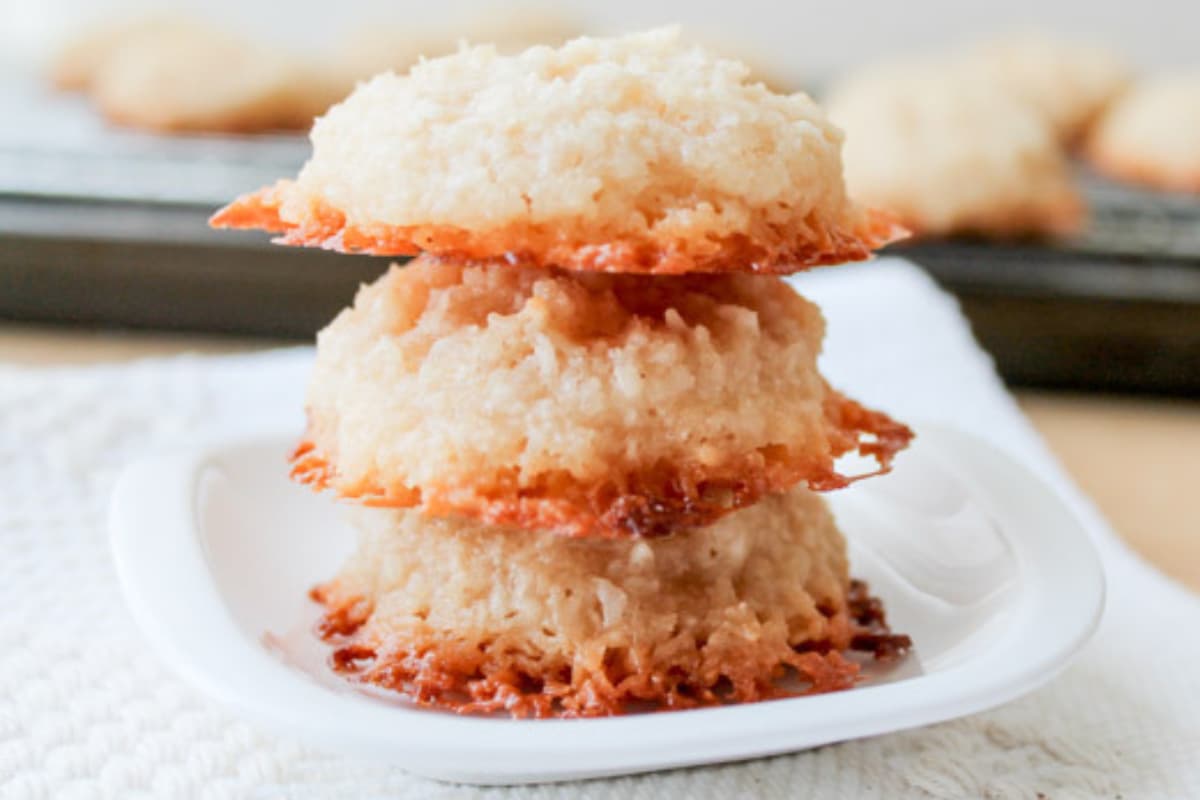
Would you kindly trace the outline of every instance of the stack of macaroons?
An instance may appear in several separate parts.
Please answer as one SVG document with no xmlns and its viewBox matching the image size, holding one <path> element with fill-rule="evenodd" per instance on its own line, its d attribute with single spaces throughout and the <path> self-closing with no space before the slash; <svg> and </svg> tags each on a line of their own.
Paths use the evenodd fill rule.
<svg viewBox="0 0 1200 800">
<path fill-rule="evenodd" d="M 877 603 L 849 579 L 844 541 L 817 493 L 850 483 L 834 461 L 848 452 L 874 457 L 881 472 L 913 436 L 908 428 L 837 393 L 816 370 L 824 327 L 820 312 L 778 276 L 813 266 L 860 259 L 904 233 L 885 216 L 860 209 L 847 198 L 842 180 L 841 135 L 807 97 L 778 95 L 747 80 L 747 68 L 682 43 L 674 30 L 612 39 L 580 39 L 507 57 L 481 46 L 372 79 L 315 124 L 313 156 L 297 177 L 238 200 L 213 217 L 217 226 L 265 228 L 293 243 L 357 252 L 418 255 L 370 285 L 320 335 L 307 404 L 309 427 L 293 459 L 296 477 L 360 503 L 361 550 L 339 575 L 313 592 L 328 608 L 322 632 L 335 646 L 334 663 L 345 673 L 435 707 L 541 716 L 620 714 L 632 703 L 671 708 L 778 696 L 781 676 L 799 677 L 798 690 L 823 691 L 853 686 L 859 666 L 842 653 L 856 647 L 889 657 L 908 645 L 888 633 Z"/>
</svg>

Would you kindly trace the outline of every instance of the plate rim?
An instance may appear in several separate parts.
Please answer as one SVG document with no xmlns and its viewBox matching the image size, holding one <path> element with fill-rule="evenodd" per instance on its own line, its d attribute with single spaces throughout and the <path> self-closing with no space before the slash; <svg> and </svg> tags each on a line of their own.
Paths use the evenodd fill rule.
<svg viewBox="0 0 1200 800">
<path fill-rule="evenodd" d="M 1043 561 L 1029 560 L 1029 541 L 1020 541 L 1022 577 L 1032 573 L 1067 599 L 1048 607 L 1022 608 L 1022 615 L 1047 613 L 1049 626 L 1059 634 L 1056 645 L 1030 654 L 1014 624 L 983 655 L 1012 652 L 1023 657 L 984 665 L 979 654 L 939 672 L 845 692 L 666 713 L 580 720 L 516 720 L 459 716 L 383 704 L 355 692 L 324 687 L 281 662 L 240 629 L 211 574 L 196 515 L 196 491 L 203 468 L 229 449 L 292 440 L 292 434 L 278 431 L 226 436 L 168 453 L 148 456 L 126 467 L 115 486 L 109 513 L 110 546 L 127 607 L 159 656 L 191 685 L 265 727 L 337 751 L 381 758 L 426 777 L 489 784 L 546 782 L 632 773 L 781 754 L 819 745 L 919 727 L 993 708 L 1039 687 L 1060 672 L 1094 632 L 1104 609 L 1105 579 L 1101 561 L 1086 527 L 1059 493 L 1009 454 L 973 434 L 935 423 L 916 424 L 919 436 L 957 454 L 969 453 L 968 483 L 988 494 L 1012 494 L 1015 484 L 1037 496 L 1057 516 L 1055 537 L 1042 537 Z M 1052 575 L 1046 570 L 1045 553 L 1074 564 L 1069 575 Z"/>
</svg>

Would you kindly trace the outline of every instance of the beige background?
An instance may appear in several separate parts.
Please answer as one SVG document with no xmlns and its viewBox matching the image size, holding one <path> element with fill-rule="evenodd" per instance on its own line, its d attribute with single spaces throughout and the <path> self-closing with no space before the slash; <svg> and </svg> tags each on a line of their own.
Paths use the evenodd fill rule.
<svg viewBox="0 0 1200 800">
<path fill-rule="evenodd" d="M 1125 540 L 1164 572 L 1200 591 L 1200 423 L 1200 402 L 1088 397 L 1025 392 L 1017 394 L 1023 407 L 1077 482 L 1092 497 Z M 213 353 L 242 352 L 272 346 L 269 342 L 209 337 L 188 337 L 157 334 L 122 334 L 0 324 L 0 363 L 57 365 L 122 361 L 140 357 L 196 352 Z"/>
<path fill-rule="evenodd" d="M 326 47 L 348 30 L 385 19 L 412 30 L 488 13 L 511 15 L 555 7 L 596 32 L 615 32 L 677 22 L 696 33 L 728 43 L 749 59 L 793 80 L 821 76 L 862 59 L 945 44 L 1008 29 L 1035 27 L 1108 42 L 1148 68 L 1190 65 L 1200 68 L 1200 3 L 1193 0 L 1144 0 L 1135 4 L 1118 0 L 1006 0 L 1002 3 L 955 0 L 920 0 L 860 2 L 737 0 L 518 0 L 514 3 L 483 0 L 338 0 L 293 0 L 283 3 L 260 0 L 174 0 L 168 3 L 145 0 L 0 0 L 0 60 L 37 61 L 74 29 L 135 10 L 174 8 L 235 26 L 264 38 L 311 47 Z"/>
</svg>

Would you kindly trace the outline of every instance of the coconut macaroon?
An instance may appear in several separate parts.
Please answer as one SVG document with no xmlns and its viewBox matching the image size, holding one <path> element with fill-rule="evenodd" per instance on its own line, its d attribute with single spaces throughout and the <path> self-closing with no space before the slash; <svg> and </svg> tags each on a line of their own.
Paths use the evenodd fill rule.
<svg viewBox="0 0 1200 800">
<path fill-rule="evenodd" d="M 868 70 L 835 87 L 828 100 L 829 116 L 846 131 L 845 170 L 847 187 L 855 199 L 893 211 L 919 237 L 966 233 L 1000 237 L 1074 232 L 1083 221 L 1083 202 L 1072 184 L 1065 156 L 1047 124 L 1023 104 L 1002 92 L 992 92 L 940 62 L 916 62 Z"/>
<path fill-rule="evenodd" d="M 290 53 L 231 35 L 194 20 L 162 15 L 89 32 L 65 48 L 53 66 L 53 77 L 59 88 L 88 90 L 102 113 L 115 123 L 166 132 L 252 132 L 283 129 L 309 129 L 314 118 L 347 94 L 353 83 L 326 77 L 320 66 Z"/>
<path fill-rule="evenodd" d="M 198 24 L 190 19 L 168 15 L 158 15 L 85 28 L 63 45 L 50 64 L 50 78 L 58 89 L 69 91 L 79 91 L 91 89 L 97 76 L 114 57 L 127 47 L 149 40 L 177 41 L 193 36 Z"/>
<path fill-rule="evenodd" d="M 1130 65 L 1116 53 L 1104 47 L 1066 40 L 1060 40 L 1034 33 L 1021 33 L 982 42 L 964 53 L 965 64 L 1025 104 L 1049 124 L 1056 137 L 1063 144 L 1076 144 L 1088 127 L 1131 83 L 1133 71 Z"/>
<path fill-rule="evenodd" d="M 96 74 L 90 87 L 97 106 L 110 120 L 130 126 L 173 132 L 249 132 L 290 129 L 307 130 L 315 117 L 345 95 L 349 88 L 344 82 L 325 79 L 321 70 L 294 55 L 198 25 L 167 36 L 147 35 L 128 42 L 110 56 Z"/>
<path fill-rule="evenodd" d="M 806 95 L 782 96 L 747 80 L 748 68 L 683 43 L 674 28 L 612 39 L 578 38 L 557 49 L 537 46 L 515 56 L 502 56 L 491 46 L 467 48 L 447 57 L 423 61 L 406 74 L 385 73 L 366 83 L 317 122 L 312 132 L 313 154 L 298 176 L 237 200 L 212 218 L 216 226 L 260 228 L 282 233 L 282 242 L 380 254 L 411 254 L 422 251 L 449 256 L 596 271 L 659 273 L 743 271 L 785 273 L 816 265 L 858 260 L 902 233 L 887 217 L 863 211 L 848 200 L 841 179 L 841 135 Z"/>
<path fill-rule="evenodd" d="M 356 521 L 362 533 L 358 550 L 335 579 L 313 593 L 328 608 L 320 632 L 335 645 L 334 666 L 360 680 L 400 692 L 417 703 L 466 712 L 506 711 L 517 716 L 591 716 L 621 713 L 632 703 L 670 708 L 762 699 L 786 693 L 776 681 L 790 673 L 803 681 L 800 691 L 819 692 L 851 687 L 859 668 L 840 654 L 850 648 L 868 650 L 885 659 L 909 647 L 908 637 L 889 635 L 880 606 L 849 580 L 843 540 L 820 498 L 802 489 L 770 497 L 707 528 L 684 530 L 669 538 L 650 540 L 570 539 L 548 532 L 493 527 L 460 518 L 428 519 L 412 511 L 360 510 Z"/>
<path fill-rule="evenodd" d="M 824 328 L 820 312 L 777 277 L 748 275 L 630 276 L 461 263 L 424 255 L 361 290 L 353 305 L 320 334 L 307 401 L 308 433 L 294 460 L 296 476 L 374 505 L 417 506 L 430 515 L 462 514 L 495 523 L 555 530 L 568 535 L 650 536 L 668 533 L 681 525 L 698 525 L 799 482 L 820 489 L 843 487 L 849 480 L 835 469 L 834 458 L 853 449 L 876 457 L 882 470 L 912 436 L 908 429 L 831 391 L 815 367 Z"/>
<path fill-rule="evenodd" d="M 1200 193 L 1200 72 L 1190 75 L 1168 76 L 1149 80 L 1137 86 L 1118 102 L 1096 127 L 1086 144 L 1086 153 L 1097 169 L 1116 178 L 1168 190 Z"/>
</svg>

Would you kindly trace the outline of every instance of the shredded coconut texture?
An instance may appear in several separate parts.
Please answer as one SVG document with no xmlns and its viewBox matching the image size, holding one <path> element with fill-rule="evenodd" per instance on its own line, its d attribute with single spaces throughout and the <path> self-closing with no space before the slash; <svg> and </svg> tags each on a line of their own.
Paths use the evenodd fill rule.
<svg viewBox="0 0 1200 800">
<path fill-rule="evenodd" d="M 911 436 L 907 429 L 830 392 L 816 368 L 824 324 L 817 308 L 776 277 L 740 275 L 654 277 L 575 273 L 549 269 L 469 265 L 423 256 L 362 289 L 354 303 L 318 336 L 317 356 L 307 401 L 309 435 L 296 460 L 301 477 L 380 505 L 420 505 L 428 514 L 469 514 L 489 521 L 558 529 L 572 535 L 658 535 L 684 524 L 701 524 L 763 495 L 805 481 L 825 489 L 846 484 L 833 470 L 833 457 L 859 446 L 856 431 L 873 431 L 866 451 L 884 461 Z"/>
<path fill-rule="evenodd" d="M 297 177 L 234 203 L 214 217 L 214 224 L 284 231 L 287 242 L 388 254 L 424 251 L 481 259 L 515 255 L 525 262 L 589 270 L 669 273 L 738 270 L 788 272 L 818 264 L 861 259 L 902 232 L 887 219 L 864 213 L 847 200 L 841 173 L 841 135 L 808 96 L 780 95 L 747 80 L 748 67 L 683 43 L 674 28 L 610 39 L 579 38 L 559 48 L 535 47 L 515 56 L 502 56 L 491 46 L 466 47 L 454 55 L 423 61 L 404 74 L 385 73 L 364 84 L 314 124 L 313 155 Z"/>
<path fill-rule="evenodd" d="M 847 186 L 855 199 L 888 209 L 918 235 L 936 236 L 965 233 L 1003 237 L 1036 234 L 1065 234 L 1075 231 L 1082 222 L 1083 205 L 1072 183 L 1066 159 L 1050 125 L 1024 103 L 967 73 L 953 63 L 919 62 L 871 68 L 835 87 L 829 100 L 830 115 L 846 132 L 845 162 Z"/>
<path fill-rule="evenodd" d="M 1097 168 L 1114 177 L 1163 189 L 1200 193 L 1200 73 L 1155 78 L 1135 87 L 1115 105 L 1096 127 L 1087 144 L 1087 153 Z"/>
<path fill-rule="evenodd" d="M 770 497 L 713 525 L 654 540 L 569 539 L 552 533 L 490 527 L 459 518 L 429 519 L 413 511 L 358 510 L 355 519 L 361 536 L 358 550 L 334 580 L 313 592 L 329 609 L 322 631 L 336 645 L 335 664 L 358 679 L 400 691 L 418 702 L 465 711 L 507 710 L 515 715 L 602 715 L 622 712 L 631 701 L 672 709 L 729 700 L 756 700 L 781 694 L 774 682 L 792 668 L 817 692 L 851 687 L 858 668 L 836 654 L 850 647 L 857 629 L 847 596 L 849 587 L 844 541 L 821 499 L 803 489 Z"/>
</svg>

